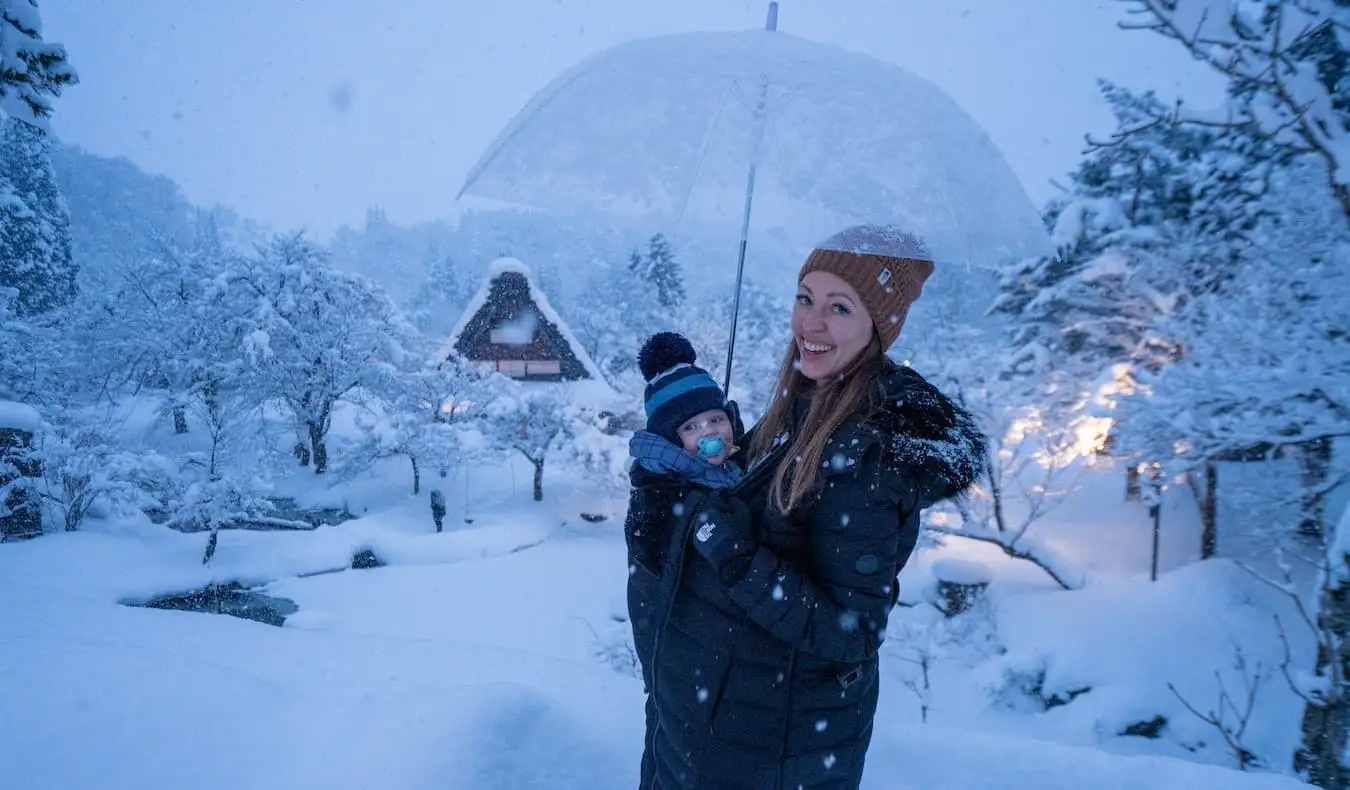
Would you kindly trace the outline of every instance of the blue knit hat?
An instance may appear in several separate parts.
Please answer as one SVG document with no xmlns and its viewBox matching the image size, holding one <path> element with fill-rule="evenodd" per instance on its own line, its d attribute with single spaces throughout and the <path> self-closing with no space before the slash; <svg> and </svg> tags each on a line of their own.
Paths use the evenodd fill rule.
<svg viewBox="0 0 1350 790">
<path fill-rule="evenodd" d="M 674 332 L 661 332 L 648 339 L 639 352 L 638 357 L 639 368 L 648 384 L 643 395 L 648 419 L 647 430 L 677 445 L 681 444 L 677 429 L 688 419 L 707 410 L 727 408 L 727 399 L 720 386 L 705 370 L 696 366 L 696 352 L 686 338 Z"/>
</svg>

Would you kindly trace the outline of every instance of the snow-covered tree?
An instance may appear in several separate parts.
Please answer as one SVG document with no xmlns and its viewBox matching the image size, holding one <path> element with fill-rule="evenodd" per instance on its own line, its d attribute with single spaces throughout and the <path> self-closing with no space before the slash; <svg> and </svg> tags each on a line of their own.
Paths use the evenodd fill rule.
<svg viewBox="0 0 1350 790">
<path fill-rule="evenodd" d="M 468 301 L 470 294 L 455 259 L 447 254 L 443 254 L 434 245 L 427 253 L 427 274 L 425 279 L 409 300 L 406 312 L 409 319 L 419 330 L 430 337 L 445 337 L 450 333 L 458 320 Z"/>
<path fill-rule="evenodd" d="M 64 45 L 43 41 L 41 18 L 36 0 L 0 0 L 0 110 L 9 116 L 43 126 L 53 112 L 53 99 L 59 96 L 64 88 L 78 83 L 78 77 L 68 60 Z"/>
<path fill-rule="evenodd" d="M 82 344 L 91 351 L 86 373 L 113 383 L 132 382 L 163 394 L 163 414 L 172 418 L 176 434 L 188 432 L 188 411 L 223 417 L 222 406 L 243 396 L 257 405 L 263 398 L 256 393 L 242 394 L 248 386 L 238 337 L 240 305 L 219 278 L 230 266 L 231 256 L 205 239 L 206 246 L 183 248 L 163 239 L 156 249 L 110 272 L 105 292 L 89 294 L 78 322 Z"/>
<path fill-rule="evenodd" d="M 1149 374 L 1130 405 L 1133 441 L 1151 449 L 1170 442 L 1169 452 L 1156 451 L 1174 467 L 1204 467 L 1207 513 L 1212 517 L 1215 481 L 1211 459 L 1235 452 L 1248 456 L 1282 448 L 1297 449 L 1304 471 L 1302 524 L 1307 530 L 1321 520 L 1325 494 L 1340 481 L 1329 473 L 1332 438 L 1345 432 L 1347 399 L 1344 377 L 1347 338 L 1344 319 L 1347 222 L 1350 218 L 1350 45 L 1350 6 L 1340 0 L 1125 0 L 1133 14 L 1124 27 L 1151 31 L 1173 40 L 1228 81 L 1229 100 L 1223 114 L 1181 114 L 1183 120 L 1272 153 L 1269 157 L 1237 156 L 1235 166 L 1265 176 L 1258 212 L 1248 212 L 1250 249 L 1240 250 L 1242 267 L 1234 277 L 1168 320 L 1166 330 L 1183 339 L 1181 363 Z M 1343 534 L 1316 524 L 1323 536 L 1330 567 L 1317 616 L 1304 615 L 1319 635 L 1319 689 L 1298 689 L 1306 703 L 1302 747 L 1294 760 L 1296 769 L 1311 782 L 1326 788 L 1350 788 L 1350 767 L 1344 754 L 1350 735 L 1350 699 L 1341 644 L 1350 614 L 1350 598 L 1333 570 L 1344 566 Z"/>
<path fill-rule="evenodd" d="M 51 327 L 35 318 L 18 317 L 11 308 L 18 295 L 17 289 L 0 286 L 0 399 L 24 402 L 47 402 L 60 377 L 59 368 L 54 364 L 57 344 Z"/>
<path fill-rule="evenodd" d="M 423 474 L 434 472 L 443 477 L 453 474 L 460 465 L 473 462 L 477 458 L 497 454 L 484 435 L 482 414 L 486 406 L 511 384 L 510 380 L 496 372 L 478 368 L 462 357 L 454 356 L 401 373 L 376 388 L 365 412 L 357 418 L 366 433 L 365 446 L 355 450 L 353 462 L 343 466 L 351 470 L 366 461 L 398 455 L 408 458 L 412 471 L 412 494 L 420 493 Z"/>
<path fill-rule="evenodd" d="M 72 252 L 69 212 L 59 190 L 49 154 L 49 139 L 45 131 L 27 122 L 11 117 L 4 120 L 0 140 L 0 285 L 16 288 L 20 293 L 14 309 L 21 315 L 42 312 L 69 304 L 75 296 L 77 271 Z"/>
<path fill-rule="evenodd" d="M 533 499 L 540 502 L 543 498 L 543 478 L 546 461 L 560 445 L 568 441 L 571 425 L 563 413 L 569 399 L 563 391 L 555 387 L 523 385 L 513 381 L 509 387 L 482 411 L 484 429 L 489 441 L 501 448 L 509 448 L 526 458 L 533 466 Z"/>
<path fill-rule="evenodd" d="M 1154 459 L 1166 459 L 1170 474 L 1193 472 L 1215 458 L 1272 456 L 1278 448 L 1298 447 L 1304 472 L 1302 529 L 1317 535 L 1322 529 L 1325 496 L 1346 479 L 1328 477 L 1331 442 L 1350 433 L 1350 319 L 1344 307 L 1350 300 L 1350 238 L 1338 207 L 1325 190 L 1316 188 L 1321 175 L 1306 157 L 1272 173 L 1259 225 L 1249 233 L 1250 242 L 1234 275 L 1217 290 L 1200 296 L 1187 308 L 1159 322 L 1185 351 L 1177 363 L 1139 374 L 1140 394 L 1122 401 L 1123 443 Z"/>
<path fill-rule="evenodd" d="M 641 342 L 639 336 L 641 329 L 632 319 L 629 304 L 634 295 L 628 288 L 607 286 L 615 278 L 627 278 L 626 271 L 615 271 L 609 264 L 602 263 L 588 271 L 586 283 L 571 301 L 573 307 L 569 324 L 586 351 L 605 375 L 612 381 L 623 378 L 636 368 L 636 354 Z"/>
<path fill-rule="evenodd" d="M 59 421 L 40 433 L 34 452 L 41 460 L 41 481 L 39 492 L 50 523 L 55 523 L 62 531 L 77 531 L 94 508 L 106 504 L 119 504 L 134 499 L 134 490 L 122 473 L 128 465 L 136 463 L 134 455 L 119 447 L 106 416 L 97 410 L 91 412 L 74 409 L 59 410 Z"/>
<path fill-rule="evenodd" d="M 684 302 L 685 294 L 682 269 L 671 248 L 664 234 L 657 233 L 650 239 L 646 260 L 646 276 L 656 288 L 658 301 L 665 309 L 674 310 Z"/>
<path fill-rule="evenodd" d="M 1330 194 L 1350 220 L 1350 90 L 1344 77 L 1350 64 L 1350 6 L 1339 0 L 1125 0 L 1131 17 L 1121 25 L 1128 29 L 1153 31 L 1184 46 L 1191 55 L 1227 79 L 1232 100 L 1225 116 L 1187 116 L 1199 123 L 1249 129 L 1280 150 L 1285 157 L 1309 154 L 1318 162 Z"/>
<path fill-rule="evenodd" d="M 583 345 L 608 378 L 621 379 L 636 369 L 636 355 L 643 341 L 653 333 L 668 329 L 678 329 L 675 313 L 662 305 L 657 285 L 650 279 L 648 261 L 635 250 L 622 269 L 604 260 L 596 261 L 590 266 L 575 295 L 570 301 L 573 309 L 568 312 L 575 316 L 573 327 Z"/>
<path fill-rule="evenodd" d="M 790 338 L 791 297 L 794 292 L 773 293 L 754 280 L 746 279 L 742 284 L 730 396 L 737 401 L 748 427 L 767 407 L 772 394 L 771 390 Z M 725 380 L 726 353 L 729 342 L 734 295 L 729 287 L 723 293 L 684 306 L 677 314 L 673 323 L 675 330 L 689 338 L 698 355 L 698 364 L 708 370 L 719 383 Z"/>
<path fill-rule="evenodd" d="M 235 259 L 222 280 L 240 308 L 235 336 L 239 337 L 258 388 L 284 404 L 294 420 L 302 463 L 312 457 L 315 472 L 324 473 L 329 463 L 327 440 L 335 406 L 364 386 L 370 386 L 407 364 L 407 345 L 416 334 L 377 286 L 360 276 L 328 267 L 323 251 L 299 234 L 277 236 L 253 256 Z"/>
<path fill-rule="evenodd" d="M 428 249 L 435 246 L 453 254 L 453 249 L 441 246 L 438 239 L 445 231 L 437 226 L 401 227 L 390 221 L 383 208 L 375 206 L 367 209 L 365 224 L 359 228 L 342 227 L 335 233 L 328 249 L 330 263 L 334 268 L 359 275 L 379 284 L 396 305 L 407 305 L 428 275 Z"/>
<path fill-rule="evenodd" d="M 1048 413 L 1047 404 L 1053 404 L 1043 378 L 1009 373 L 1002 326 L 998 323 L 963 321 L 948 308 L 956 305 L 937 304 L 924 313 L 926 332 L 913 364 L 932 383 L 955 400 L 970 414 L 981 432 L 989 439 L 980 475 L 968 495 L 953 501 L 961 523 L 952 523 L 950 512 L 930 513 L 925 525 L 931 534 L 948 535 L 995 545 L 1009 557 L 1034 562 L 1066 590 L 1082 586 L 1083 572 L 1033 533 L 1032 526 L 1064 501 L 1073 490 L 1073 477 L 1085 449 L 1079 445 L 1080 425 Z"/>
<path fill-rule="evenodd" d="M 1008 374 L 1041 384 L 1038 406 L 1052 431 L 1072 430 L 1072 426 L 1114 421 L 1107 445 L 1117 457 L 1130 458 L 1132 452 L 1118 441 L 1122 416 L 1109 408 L 1134 387 L 1136 377 L 1177 361 L 1185 347 L 1170 331 L 1169 317 L 1185 312 L 1195 300 L 1224 286 L 1242 266 L 1242 255 L 1261 212 L 1259 200 L 1273 171 L 1280 163 L 1275 152 L 1261 140 L 1234 129 L 1214 129 L 1183 123 L 1151 94 L 1138 95 L 1103 82 L 1103 93 L 1117 115 L 1118 130 L 1097 144 L 1073 175 L 1072 193 L 1053 202 L 1047 211 L 1058 252 L 1007 267 L 994 311 L 1007 317 L 1011 352 Z"/>
<path fill-rule="evenodd" d="M 1150 92 L 1139 96 L 1102 82 L 1103 96 L 1113 109 L 1120 129 L 1129 131 L 1096 148 L 1072 174 L 1072 192 L 1052 202 L 1047 211 L 1056 253 L 1015 263 L 1004 270 L 1001 294 L 992 309 L 1010 318 L 1010 374 L 1046 379 L 1046 389 L 1058 394 L 1056 407 L 1070 407 L 1085 396 L 1080 383 L 1095 381 L 1102 370 L 1116 364 L 1158 364 L 1175 351 L 1172 342 L 1154 329 L 1153 318 L 1175 309 L 1177 300 L 1209 275 L 1199 270 L 1208 261 L 1196 260 L 1189 266 L 1177 265 L 1197 252 L 1189 242 L 1189 224 L 1196 201 L 1194 176 L 1213 136 L 1195 128 L 1149 121 L 1167 110 Z"/>
</svg>

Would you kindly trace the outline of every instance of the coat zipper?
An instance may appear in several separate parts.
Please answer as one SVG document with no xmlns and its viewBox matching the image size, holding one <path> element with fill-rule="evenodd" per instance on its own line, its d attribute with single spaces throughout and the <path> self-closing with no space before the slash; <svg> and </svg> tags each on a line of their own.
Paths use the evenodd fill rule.
<svg viewBox="0 0 1350 790">
<path fill-rule="evenodd" d="M 657 658 L 662 637 L 668 625 L 675 603 L 675 597 L 679 589 L 685 566 L 685 555 L 692 519 L 689 524 L 684 525 L 677 531 L 680 535 L 680 540 L 672 542 L 669 549 L 672 553 L 672 563 L 668 570 L 673 573 L 673 582 L 669 588 L 665 609 L 653 639 L 652 658 L 653 663 L 651 691 L 654 701 L 659 679 L 659 671 L 660 663 Z"/>
<path fill-rule="evenodd" d="M 796 648 L 790 648 L 789 657 L 784 677 L 787 688 L 787 694 L 783 720 L 781 744 L 777 768 L 777 778 L 775 784 L 781 790 L 784 781 L 783 770 L 787 754 L 790 725 L 792 717 L 792 704 L 793 674 L 797 652 Z"/>
</svg>

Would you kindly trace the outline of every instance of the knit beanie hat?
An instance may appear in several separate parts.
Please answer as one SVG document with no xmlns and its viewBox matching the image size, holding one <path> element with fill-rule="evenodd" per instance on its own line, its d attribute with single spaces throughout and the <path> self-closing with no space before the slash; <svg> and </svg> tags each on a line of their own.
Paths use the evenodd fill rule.
<svg viewBox="0 0 1350 790">
<path fill-rule="evenodd" d="M 677 445 L 682 444 L 678 434 L 679 427 L 690 418 L 704 411 L 715 409 L 725 409 L 727 405 L 726 397 L 721 388 L 709 373 L 695 365 L 696 353 L 689 341 L 677 333 L 661 332 L 648 339 L 639 352 L 638 357 L 639 368 L 648 383 L 644 393 L 644 403 L 648 419 L 647 430 Z"/>
<path fill-rule="evenodd" d="M 873 322 L 884 350 L 889 348 L 898 337 L 910 307 L 920 296 L 924 282 L 935 271 L 933 256 L 921 238 L 892 226 L 865 224 L 843 230 L 823 242 L 811 252 L 799 273 L 798 282 L 812 271 L 825 271 L 840 277 L 856 290 Z"/>
</svg>

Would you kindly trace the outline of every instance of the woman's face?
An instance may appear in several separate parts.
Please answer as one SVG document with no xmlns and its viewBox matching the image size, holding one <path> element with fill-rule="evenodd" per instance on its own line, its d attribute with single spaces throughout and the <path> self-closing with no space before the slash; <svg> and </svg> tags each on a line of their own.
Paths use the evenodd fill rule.
<svg viewBox="0 0 1350 790">
<path fill-rule="evenodd" d="M 874 330 L 873 323 L 858 294 L 846 281 L 834 274 L 822 271 L 811 271 L 799 283 L 791 324 L 800 359 L 800 373 L 814 381 L 836 375 L 856 359 L 869 343 Z"/>
</svg>

